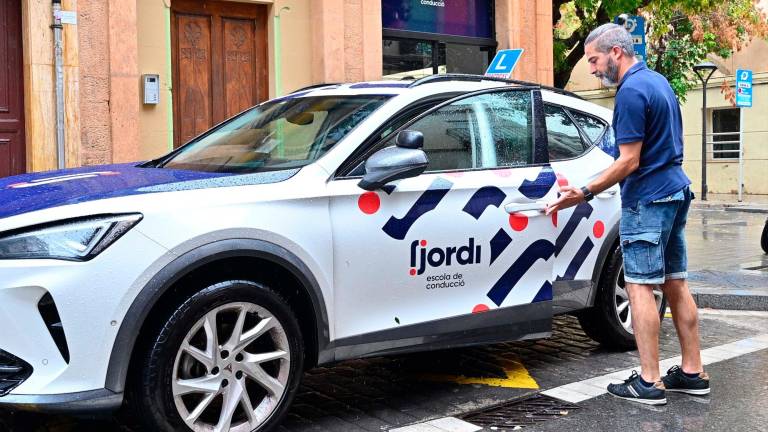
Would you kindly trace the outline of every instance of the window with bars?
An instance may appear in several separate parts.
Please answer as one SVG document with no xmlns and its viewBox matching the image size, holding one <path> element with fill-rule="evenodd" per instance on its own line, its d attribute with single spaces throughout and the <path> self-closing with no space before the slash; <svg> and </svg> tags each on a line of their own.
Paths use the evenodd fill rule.
<svg viewBox="0 0 768 432">
<path fill-rule="evenodd" d="M 712 133 L 713 159 L 739 159 L 740 133 L 740 108 L 728 108 L 726 109 L 716 109 L 712 111 Z"/>
</svg>

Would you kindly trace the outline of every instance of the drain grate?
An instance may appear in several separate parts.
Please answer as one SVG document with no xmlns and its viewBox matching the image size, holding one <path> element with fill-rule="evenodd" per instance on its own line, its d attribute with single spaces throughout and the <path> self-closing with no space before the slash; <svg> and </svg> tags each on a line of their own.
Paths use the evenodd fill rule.
<svg viewBox="0 0 768 432">
<path fill-rule="evenodd" d="M 517 426 L 521 427 L 533 425 L 568 415 L 581 407 L 576 405 L 543 395 L 537 395 L 464 415 L 462 419 L 475 425 L 498 430 L 513 430 Z"/>
</svg>

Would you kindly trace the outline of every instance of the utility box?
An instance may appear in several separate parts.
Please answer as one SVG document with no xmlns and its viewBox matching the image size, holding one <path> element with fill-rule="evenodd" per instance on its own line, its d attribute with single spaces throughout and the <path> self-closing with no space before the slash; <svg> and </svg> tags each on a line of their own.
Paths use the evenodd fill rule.
<svg viewBox="0 0 768 432">
<path fill-rule="evenodd" d="M 154 105 L 159 103 L 159 96 L 160 92 L 159 81 L 159 74 L 142 74 L 143 92 L 143 103 L 146 105 Z"/>
</svg>

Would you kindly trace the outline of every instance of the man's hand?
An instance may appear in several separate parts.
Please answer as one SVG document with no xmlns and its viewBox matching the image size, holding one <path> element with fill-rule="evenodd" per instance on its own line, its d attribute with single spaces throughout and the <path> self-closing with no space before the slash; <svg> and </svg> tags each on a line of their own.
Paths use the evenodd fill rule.
<svg viewBox="0 0 768 432">
<path fill-rule="evenodd" d="M 584 195 L 580 188 L 578 188 L 568 185 L 560 186 L 560 195 L 558 199 L 552 202 L 547 205 L 546 214 L 549 215 L 554 212 L 568 208 L 576 205 L 583 201 L 584 201 Z"/>
</svg>

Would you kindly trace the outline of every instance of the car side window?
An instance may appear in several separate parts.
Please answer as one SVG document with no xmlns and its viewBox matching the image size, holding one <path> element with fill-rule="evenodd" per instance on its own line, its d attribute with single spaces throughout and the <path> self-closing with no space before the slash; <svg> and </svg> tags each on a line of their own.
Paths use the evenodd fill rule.
<svg viewBox="0 0 768 432">
<path fill-rule="evenodd" d="M 591 144 L 595 144 L 606 129 L 605 123 L 596 118 L 570 109 L 569 111 L 581 129 L 589 139 Z"/>
<path fill-rule="evenodd" d="M 585 148 L 578 129 L 571 118 L 562 107 L 547 104 L 544 109 L 547 129 L 549 160 L 554 161 L 569 159 L 579 156 L 584 152 Z"/>
<path fill-rule="evenodd" d="M 506 91 L 481 94 L 463 99 L 442 107 L 410 125 L 406 129 L 420 131 L 424 136 L 424 150 L 429 160 L 427 172 L 512 166 L 523 166 L 531 163 L 533 156 L 533 142 L 531 98 L 531 91 Z M 387 145 L 395 145 L 395 136 L 388 141 Z"/>
</svg>

